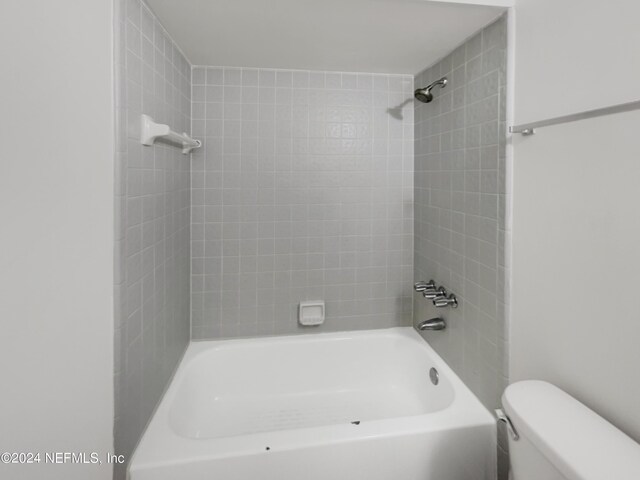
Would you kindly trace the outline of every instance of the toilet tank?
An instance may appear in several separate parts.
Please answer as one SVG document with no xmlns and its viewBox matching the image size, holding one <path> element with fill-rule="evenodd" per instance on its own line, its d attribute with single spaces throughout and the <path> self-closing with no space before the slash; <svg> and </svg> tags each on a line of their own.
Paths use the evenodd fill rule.
<svg viewBox="0 0 640 480">
<path fill-rule="evenodd" d="M 509 443 L 513 480 L 599 480 L 608 479 L 625 480 L 640 479 L 640 445 L 587 407 L 555 386 L 543 381 L 523 381 L 509 385 L 502 396 L 503 407 L 519 436 L 517 441 L 510 435 Z"/>
</svg>

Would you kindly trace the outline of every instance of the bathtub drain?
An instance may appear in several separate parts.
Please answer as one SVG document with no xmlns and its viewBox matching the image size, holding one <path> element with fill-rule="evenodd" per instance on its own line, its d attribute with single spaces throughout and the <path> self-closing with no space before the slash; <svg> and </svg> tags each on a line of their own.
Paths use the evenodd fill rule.
<svg viewBox="0 0 640 480">
<path fill-rule="evenodd" d="M 358 420 L 356 421 L 349 422 L 354 425 L 359 425 L 360 423 L 360 421 Z"/>
<path fill-rule="evenodd" d="M 434 368 L 431 368 L 429 372 L 429 374 L 431 381 L 433 384 L 434 385 L 438 385 L 439 381 L 439 375 L 438 371 Z"/>
</svg>

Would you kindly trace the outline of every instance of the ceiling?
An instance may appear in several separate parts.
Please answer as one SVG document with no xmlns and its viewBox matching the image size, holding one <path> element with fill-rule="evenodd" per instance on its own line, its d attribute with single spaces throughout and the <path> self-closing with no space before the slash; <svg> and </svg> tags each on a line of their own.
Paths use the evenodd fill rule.
<svg viewBox="0 0 640 480">
<path fill-rule="evenodd" d="M 495 19 L 504 11 L 505 7 L 418 0 L 146 0 L 149 5 L 193 65 L 208 65 L 387 73 L 416 74 L 451 51 L 468 37 Z M 488 1 L 494 5 L 504 2 Z"/>
</svg>

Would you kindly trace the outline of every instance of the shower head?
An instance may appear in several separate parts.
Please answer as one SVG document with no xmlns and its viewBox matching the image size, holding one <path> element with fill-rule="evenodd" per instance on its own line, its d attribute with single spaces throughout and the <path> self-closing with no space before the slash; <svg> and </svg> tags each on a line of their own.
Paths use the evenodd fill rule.
<svg viewBox="0 0 640 480">
<path fill-rule="evenodd" d="M 433 95 L 431 91 L 435 86 L 439 86 L 442 88 L 446 87 L 448 81 L 446 77 L 442 77 L 442 78 L 432 83 L 426 87 L 420 88 L 415 90 L 414 95 L 417 100 L 423 103 L 430 103 L 433 99 Z"/>
</svg>

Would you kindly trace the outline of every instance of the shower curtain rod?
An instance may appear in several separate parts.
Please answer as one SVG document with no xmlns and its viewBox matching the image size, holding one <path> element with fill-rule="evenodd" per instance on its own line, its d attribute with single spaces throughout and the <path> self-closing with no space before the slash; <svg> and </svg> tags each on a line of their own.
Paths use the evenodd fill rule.
<svg viewBox="0 0 640 480">
<path fill-rule="evenodd" d="M 517 133 L 525 135 L 531 135 L 535 134 L 535 129 L 543 127 L 598 117 L 640 109 L 640 100 L 630 102 L 586 111 L 578 113 L 566 115 L 535 122 L 512 126 L 508 129 L 510 133 Z"/>
</svg>

